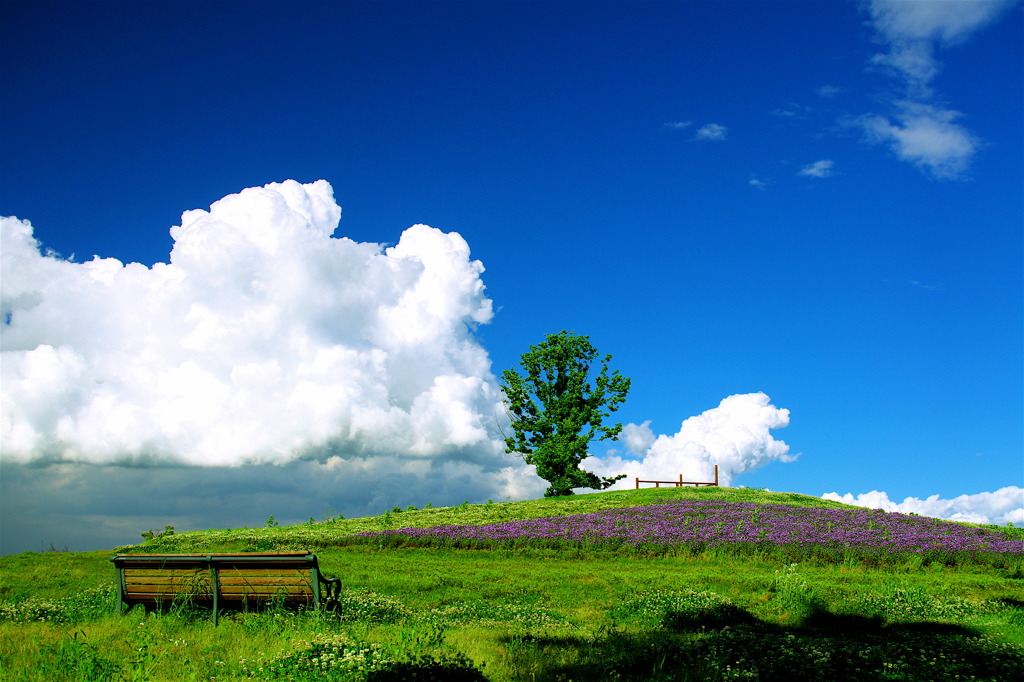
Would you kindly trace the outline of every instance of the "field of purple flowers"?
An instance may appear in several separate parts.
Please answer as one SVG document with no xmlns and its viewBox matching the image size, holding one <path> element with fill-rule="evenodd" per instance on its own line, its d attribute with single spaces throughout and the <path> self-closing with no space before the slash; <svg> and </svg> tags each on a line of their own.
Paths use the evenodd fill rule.
<svg viewBox="0 0 1024 682">
<path fill-rule="evenodd" d="M 914 555 L 928 561 L 1002 563 L 1018 563 L 1024 556 L 1024 541 L 1002 531 L 912 515 L 864 509 L 825 509 L 714 500 L 692 500 L 682 499 L 644 506 L 609 510 L 573 516 L 539 518 L 478 525 L 449 525 L 358 533 L 358 537 L 376 540 L 388 545 L 437 545 L 449 547 L 561 547 L 567 545 L 621 549 L 702 552 L 708 550 L 734 550 L 782 554 L 792 558 L 820 558 L 840 561 L 845 557 L 884 561 Z"/>
</svg>

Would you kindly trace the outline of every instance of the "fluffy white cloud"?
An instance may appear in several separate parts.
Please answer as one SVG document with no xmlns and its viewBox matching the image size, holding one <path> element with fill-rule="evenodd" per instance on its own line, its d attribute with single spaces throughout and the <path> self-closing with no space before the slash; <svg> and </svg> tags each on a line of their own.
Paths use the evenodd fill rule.
<svg viewBox="0 0 1024 682">
<path fill-rule="evenodd" d="M 710 123 L 698 128 L 693 139 L 701 141 L 722 141 L 726 139 L 727 129 L 725 126 L 715 123 Z"/>
<path fill-rule="evenodd" d="M 645 453 L 655 441 L 656 437 L 650 427 L 651 420 L 648 420 L 639 425 L 629 423 L 624 426 L 619 438 L 630 452 L 639 455 Z"/>
<path fill-rule="evenodd" d="M 862 117 L 860 121 L 869 142 L 888 144 L 898 157 L 941 179 L 958 178 L 966 169 L 981 142 L 955 121 L 960 113 L 931 103 L 933 95 L 931 84 L 942 67 L 934 55 L 936 47 L 946 47 L 963 41 L 985 26 L 997 20 L 1014 2 L 1000 0 L 949 0 L 942 2 L 895 0 L 873 0 L 867 7 L 879 41 L 887 47 L 887 51 L 873 56 L 871 63 L 890 71 L 905 87 L 905 96 L 894 104 L 894 113 L 888 116 L 876 115 Z"/>
<path fill-rule="evenodd" d="M 833 492 L 822 495 L 823 499 L 832 500 L 848 504 L 893 512 L 912 513 L 932 517 L 957 521 L 994 524 L 1024 523 L 1024 487 L 1008 486 L 995 491 L 959 496 L 952 499 L 940 499 L 937 494 L 924 499 L 908 497 L 900 503 L 892 502 L 885 492 L 873 491 L 855 496 L 849 493 L 842 495 Z"/>
<path fill-rule="evenodd" d="M 763 392 L 728 396 L 718 406 L 685 420 L 676 434 L 653 437 L 648 421 L 640 425 L 627 425 L 623 430 L 627 447 L 641 457 L 638 461 L 615 456 L 587 458 L 581 466 L 604 476 L 626 474 L 627 478 L 616 487 L 632 487 L 634 478 L 645 480 L 677 480 L 681 473 L 686 481 L 713 481 L 715 464 L 719 466 L 720 485 L 729 485 L 738 475 L 774 461 L 790 462 L 796 459 L 785 442 L 774 439 L 769 431 L 789 425 L 789 411 L 775 407 Z"/>
<path fill-rule="evenodd" d="M 821 160 L 803 167 L 798 173 L 798 175 L 819 178 L 830 177 L 833 173 L 834 162 L 830 160 Z"/>
<path fill-rule="evenodd" d="M 285 182 L 242 191 L 214 203 L 209 210 L 187 211 L 171 233 L 175 243 L 168 263 L 148 267 L 99 258 L 80 264 L 41 254 L 28 221 L 2 218 L 2 436 L 5 461 L 80 461 L 97 463 L 151 461 L 209 466 L 323 457 L 327 454 L 469 458 L 492 467 L 505 460 L 493 423 L 501 400 L 486 353 L 469 329 L 493 317 L 480 276 L 484 269 L 459 234 L 413 225 L 391 249 L 332 236 L 341 215 L 328 182 Z"/>
<path fill-rule="evenodd" d="M 187 211 L 171 233 L 175 242 L 168 262 L 147 266 L 101 258 L 78 264 L 41 251 L 29 221 L 0 218 L 0 392 L 2 552 L 37 549 L 40 541 L 86 550 L 134 541 L 142 530 L 170 524 L 182 529 L 259 524 L 270 514 L 296 523 L 331 507 L 350 516 L 378 513 L 389 507 L 540 496 L 545 484 L 519 458 L 505 454 L 496 418 L 505 413 L 487 354 L 471 330 L 493 318 L 481 278 L 483 268 L 460 235 L 418 225 L 408 228 L 392 248 L 333 237 L 341 213 L 329 184 L 286 181 L 229 195 L 206 210 Z"/>
</svg>

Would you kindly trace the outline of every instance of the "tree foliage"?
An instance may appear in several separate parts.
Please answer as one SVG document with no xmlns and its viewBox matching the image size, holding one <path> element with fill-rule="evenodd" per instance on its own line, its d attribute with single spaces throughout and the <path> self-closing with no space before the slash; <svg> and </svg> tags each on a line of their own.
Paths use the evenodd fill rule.
<svg viewBox="0 0 1024 682">
<path fill-rule="evenodd" d="M 564 331 L 550 336 L 521 356 L 522 375 L 512 369 L 505 370 L 502 375 L 506 407 L 514 434 L 505 438 L 506 452 L 520 454 L 528 464 L 534 465 L 539 476 L 549 482 L 545 497 L 571 495 L 573 488 L 605 489 L 625 475 L 605 478 L 579 468 L 581 461 L 587 457 L 589 443 L 593 440 L 617 439 L 623 425 L 604 426 L 603 421 L 623 403 L 630 387 L 630 379 L 607 367 L 612 355 L 605 355 L 600 361 L 600 370 L 590 384 L 590 373 L 599 352 L 586 337 Z"/>
</svg>

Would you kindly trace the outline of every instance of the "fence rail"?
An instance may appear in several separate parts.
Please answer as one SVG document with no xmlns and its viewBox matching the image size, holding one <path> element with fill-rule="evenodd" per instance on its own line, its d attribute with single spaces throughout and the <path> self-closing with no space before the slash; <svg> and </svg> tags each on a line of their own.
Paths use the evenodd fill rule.
<svg viewBox="0 0 1024 682">
<path fill-rule="evenodd" d="M 678 481 L 660 481 L 635 479 L 635 483 L 636 489 L 639 489 L 641 483 L 650 484 L 655 484 L 656 488 L 663 484 L 679 487 L 687 485 L 692 485 L 696 487 L 703 486 L 718 486 L 719 479 L 718 470 L 718 465 L 714 465 L 714 482 L 706 482 L 684 481 L 681 473 Z"/>
</svg>

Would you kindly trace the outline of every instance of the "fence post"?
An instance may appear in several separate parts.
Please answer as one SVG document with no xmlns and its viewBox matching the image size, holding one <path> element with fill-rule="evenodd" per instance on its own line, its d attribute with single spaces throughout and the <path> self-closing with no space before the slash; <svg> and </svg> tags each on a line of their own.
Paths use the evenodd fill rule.
<svg viewBox="0 0 1024 682">
<path fill-rule="evenodd" d="M 717 488 L 719 481 L 719 469 L 718 464 L 714 465 L 714 484 Z"/>
<path fill-rule="evenodd" d="M 639 489 L 639 478 L 637 477 L 636 476 L 635 481 L 636 481 L 635 488 L 638 489 Z"/>
</svg>

